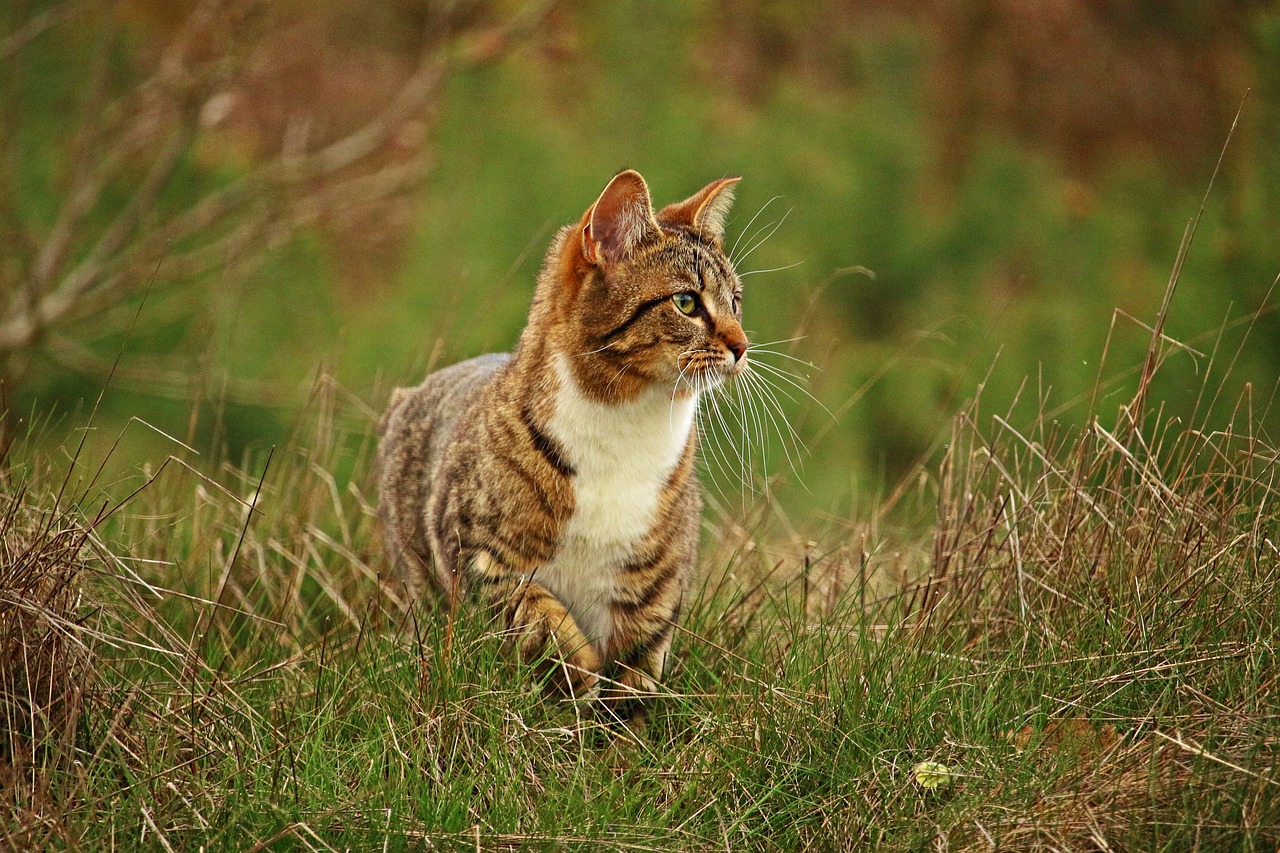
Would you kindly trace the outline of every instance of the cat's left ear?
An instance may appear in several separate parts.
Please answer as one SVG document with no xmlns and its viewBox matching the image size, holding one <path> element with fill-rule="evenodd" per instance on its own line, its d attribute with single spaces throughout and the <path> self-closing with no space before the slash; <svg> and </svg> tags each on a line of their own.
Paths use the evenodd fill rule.
<svg viewBox="0 0 1280 853">
<path fill-rule="evenodd" d="M 716 242 L 722 242 L 729 213 L 732 206 L 736 184 L 742 179 L 738 176 L 725 178 L 714 181 L 686 200 L 664 207 L 658 214 L 659 221 L 688 228 Z"/>
<path fill-rule="evenodd" d="M 642 176 L 633 170 L 624 170 L 613 178 L 584 218 L 582 237 L 583 253 L 587 260 L 597 265 L 616 263 L 629 256 L 648 234 L 657 231 L 659 227 L 654 217 L 647 186 Z"/>
</svg>

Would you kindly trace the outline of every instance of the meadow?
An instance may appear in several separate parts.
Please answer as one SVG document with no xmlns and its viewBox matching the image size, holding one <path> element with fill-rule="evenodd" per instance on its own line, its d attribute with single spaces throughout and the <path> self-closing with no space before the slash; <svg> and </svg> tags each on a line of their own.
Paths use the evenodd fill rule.
<svg viewBox="0 0 1280 853">
<path fill-rule="evenodd" d="M 702 590 L 680 630 L 662 692 L 643 719 L 627 725 L 588 705 L 545 698 L 534 667 L 514 662 L 482 612 L 411 607 L 384 570 L 368 483 L 372 412 L 323 375 L 288 440 L 242 468 L 225 462 L 202 474 L 181 442 L 160 466 L 119 476 L 81 440 L 49 455 L 30 432 L 6 446 L 0 596 L 0 701 L 8 733 L 3 743 L 4 840 L 12 849 L 395 849 L 1268 850 L 1280 840 L 1277 635 L 1276 450 L 1255 426 L 1270 398 L 1229 382 L 1239 352 L 1210 350 L 1195 421 L 1170 420 L 1150 390 L 1163 360 L 1183 345 L 1164 337 L 1159 317 L 1132 394 L 1116 407 L 1093 395 L 1081 429 L 1041 414 L 1026 423 L 1010 422 L 1012 402 L 976 396 L 955 418 L 942 462 L 903 481 L 859 532 L 817 543 L 778 536 L 775 505 L 762 498 L 748 514 L 707 517 Z M 882 523 L 898 502 L 935 509 L 933 530 L 909 540 Z M 1216 411 L 1228 411 L 1227 429 L 1204 429 Z"/>
<path fill-rule="evenodd" d="M 1108 28 L 1100 5 L 1063 3 L 1056 11 L 1093 38 L 1045 47 L 1011 3 L 994 37 L 903 2 L 856 12 L 821 3 L 825 32 L 769 4 L 660 3 L 660 16 L 623 4 L 409 2 L 358 16 L 339 0 L 291 17 L 289 3 L 207 2 L 203 24 L 148 0 L 112 6 L 30 2 L 0 13 L 0 203 L 0 345 L 0 840 L 7 849 L 624 850 L 1275 850 L 1280 843 L 1280 512 L 1277 508 L 1275 236 L 1280 218 L 1280 17 L 1262 4 L 1182 4 Z M 543 245 L 624 164 L 642 170 L 661 204 L 728 172 L 745 175 L 729 239 L 748 254 L 746 313 L 774 397 L 727 398 L 705 441 L 701 586 L 679 629 L 661 696 L 629 725 L 588 704 L 547 699 L 536 665 L 514 661 L 485 613 L 409 603 L 381 552 L 371 469 L 376 422 L 392 385 L 415 382 L 427 367 L 510 345 L 523 321 Z M 1105 54 L 1132 88 L 1088 84 Z M 1042 52 L 1065 85 L 1037 90 L 1035 60 Z M 61 307 L 42 328 L 22 305 Z M 276 97 L 314 109 L 305 121 L 279 107 Z M 1194 75 L 1226 68 L 1217 89 Z"/>
</svg>

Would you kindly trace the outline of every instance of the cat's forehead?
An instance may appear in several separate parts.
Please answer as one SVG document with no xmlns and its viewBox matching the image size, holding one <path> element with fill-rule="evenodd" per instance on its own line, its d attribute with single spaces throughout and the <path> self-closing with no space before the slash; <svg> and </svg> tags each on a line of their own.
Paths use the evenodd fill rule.
<svg viewBox="0 0 1280 853">
<path fill-rule="evenodd" d="M 719 243 L 704 239 L 694 233 L 679 228 L 664 228 L 664 239 L 651 258 L 651 264 L 686 278 L 698 285 L 698 289 L 722 289 L 732 291 L 741 287 L 737 275 Z"/>
</svg>

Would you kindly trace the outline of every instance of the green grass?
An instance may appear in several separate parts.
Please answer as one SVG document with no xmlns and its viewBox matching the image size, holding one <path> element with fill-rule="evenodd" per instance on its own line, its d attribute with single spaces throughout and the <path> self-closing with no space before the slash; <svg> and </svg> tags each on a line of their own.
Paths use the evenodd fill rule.
<svg viewBox="0 0 1280 853">
<path fill-rule="evenodd" d="M 580 58 L 552 61 L 535 51 L 452 80 L 434 130 L 441 164 L 426 184 L 405 267 L 383 293 L 343 292 L 326 246 L 311 234 L 270 257 L 252 281 L 151 297 L 136 329 L 117 322 L 93 328 L 91 365 L 117 365 L 95 414 L 45 415 L 57 402 L 96 396 L 102 376 L 28 358 L 0 434 L 0 839 L 12 849 L 365 849 L 1274 850 L 1280 842 L 1276 459 L 1271 389 L 1230 379 L 1275 375 L 1274 327 L 1235 353 L 1244 323 L 1194 338 L 1232 300 L 1252 306 L 1274 274 L 1274 106 L 1262 110 L 1222 200 L 1209 198 L 1201 241 L 1164 332 L 1202 353 L 1165 341 L 1112 333 L 1152 300 L 1183 225 L 1167 211 L 1186 209 L 1203 178 L 1153 163 L 1118 163 L 1088 181 L 999 132 L 978 139 L 964 170 L 943 182 L 925 89 L 928 45 L 912 25 L 858 36 L 849 46 L 851 83 L 820 89 L 785 73 L 745 100 L 688 61 L 701 24 L 674 6 L 658 17 L 602 7 L 580 22 Z M 733 235 L 749 244 L 795 210 L 746 266 L 779 271 L 750 280 L 747 314 L 761 340 L 810 336 L 792 354 L 821 363 L 809 389 L 840 415 L 829 419 L 801 398 L 781 402 L 810 446 L 807 497 L 792 484 L 744 505 L 713 490 L 702 555 L 705 584 L 679 632 L 663 691 L 641 725 L 620 726 L 588 707 L 545 699 L 535 667 L 513 661 L 483 613 L 410 609 L 385 571 L 370 488 L 371 433 L 385 373 L 408 379 L 407 364 L 509 347 L 526 314 L 534 273 L 552 228 L 575 218 L 620 164 L 641 168 L 665 201 L 730 171 L 747 175 Z M 67 101 L 77 89 L 80 29 L 46 48 L 28 81 L 33 118 L 22 126 L 21 217 L 52 223 Z M 1259 25 L 1262 103 L 1280 30 L 1269 17 Z M 851 511 L 848 493 L 866 494 L 877 464 L 905 478 Z M 951 783 L 926 789 L 912 772 L 922 760 L 945 764 Z M 290 426 L 304 376 L 317 376 L 307 406 Z M 960 410 L 948 440 L 935 439 L 938 414 Z M 999 347 L 976 400 L 959 404 Z M 222 180 L 193 163 L 189 183 Z M 1105 348 L 1116 367 L 1079 356 Z"/>
<path fill-rule="evenodd" d="M 789 352 L 815 364 L 808 386 L 840 419 L 781 400 L 812 453 L 805 476 L 812 494 L 789 482 L 777 487 L 789 512 L 857 518 L 853 503 L 916 466 L 946 420 L 980 379 L 993 399 L 1010 399 L 1028 375 L 1063 402 L 1089 390 L 1112 308 L 1147 317 L 1168 272 L 1168 262 L 1213 164 L 1186 165 L 1154 142 L 1079 170 L 1058 146 L 1036 146 L 1002 123 L 974 125 L 940 107 L 937 76 L 946 41 L 911 16 L 890 15 L 871 27 L 834 23 L 818 32 L 790 10 L 756 2 L 733 14 L 704 3 L 562 9 L 532 43 L 503 60 L 450 75 L 425 126 L 434 167 L 410 202 L 411 221 L 378 266 L 356 276 L 343 262 L 344 233 L 306 228 L 181 289 L 161 275 L 145 301 L 59 329 L 2 366 L 7 397 L 17 410 L 62 410 L 94 398 L 123 348 L 99 422 L 121 424 L 138 415 L 205 451 L 225 445 L 232 460 L 265 441 L 278 444 L 320 362 L 352 389 L 415 380 L 432 356 L 451 361 L 512 346 L 527 317 L 535 277 L 553 230 L 578 218 L 618 168 L 629 165 L 644 173 L 659 204 L 681 198 L 722 174 L 744 175 L 728 241 L 741 253 L 779 226 L 743 263 L 746 326 L 754 342 L 790 339 Z M 1187 342 L 1235 305 L 1255 308 L 1275 274 L 1275 235 L 1280 228 L 1279 16 L 1255 8 L 1235 23 L 1254 34 L 1215 140 L 1249 79 L 1257 80 L 1182 284 L 1170 334 Z M 14 213 L 40 238 L 17 251 L 15 271 L 29 267 L 73 188 L 79 104 L 89 103 L 98 15 L 50 30 L 7 67 L 12 84 Z M 251 169 L 242 148 L 217 132 L 201 140 L 165 202 L 184 206 Z M 1280 370 L 1280 333 L 1264 323 L 1238 374 L 1268 377 Z M 1197 383 L 1195 360 L 1178 355 L 1166 367 L 1162 398 L 1184 418 L 1191 407 L 1180 391 Z M 127 28 L 115 86 L 132 85 L 159 46 Z M 89 220 L 84 252 L 130 196 L 140 176 L 129 170 Z M 1146 335 L 1120 317 L 1132 334 L 1113 338 L 1113 355 L 1133 361 Z M 820 64 L 765 48 L 775 37 L 792 46 L 826 45 Z M 343 28 L 361 58 L 372 29 Z M 9 12 L 14 29 L 28 17 L 27 2 Z M 339 118 L 315 103 L 317 128 Z M 363 219 L 357 204 L 336 219 Z M 1141 128 L 1116 126 L 1119 140 Z M 960 152 L 953 137 L 974 134 Z"/>
<path fill-rule="evenodd" d="M 34 437 L 16 439 L 5 458 L 0 608 L 0 701 L 7 734 L 0 746 L 3 839 L 13 849 L 288 849 L 1272 850 L 1280 839 L 1277 546 L 1276 451 L 1250 424 L 1265 404 L 1245 388 L 1229 431 L 1211 433 L 1162 418 L 1159 400 L 1137 394 L 1084 429 L 1059 426 L 1044 413 L 1019 427 L 974 401 L 957 417 L 942 466 L 919 474 L 938 516 L 932 530 L 914 537 L 875 523 L 816 544 L 791 541 L 757 513 L 709 522 L 703 550 L 706 583 L 679 633 L 662 695 L 631 728 L 606 719 L 591 706 L 545 699 L 535 668 L 511 660 L 484 613 L 407 608 L 385 572 L 368 485 L 371 413 L 323 377 L 288 443 L 241 465 L 201 465 L 175 442 L 173 462 L 143 470 L 113 467 L 110 447 L 42 456 Z M 1206 367 L 1202 413 L 1222 406 L 1232 357 L 1216 353 Z M 945 764 L 950 783 L 926 789 L 911 771 L 922 760 Z M 1138 388 L 1150 388 L 1158 358 L 1138 374 Z"/>
</svg>

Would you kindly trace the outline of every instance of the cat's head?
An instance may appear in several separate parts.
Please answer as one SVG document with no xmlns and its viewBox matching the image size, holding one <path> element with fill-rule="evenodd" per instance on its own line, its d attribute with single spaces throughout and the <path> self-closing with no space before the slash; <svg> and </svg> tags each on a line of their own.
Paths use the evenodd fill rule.
<svg viewBox="0 0 1280 853">
<path fill-rule="evenodd" d="M 645 179 L 630 169 L 615 176 L 577 225 L 563 231 L 553 249 L 544 275 L 552 280 L 539 297 L 550 300 L 557 345 L 583 389 L 600 400 L 626 400 L 656 385 L 682 395 L 707 389 L 741 372 L 746 366 L 748 341 L 742 326 L 742 287 L 723 246 L 724 229 L 738 177 L 716 180 L 686 200 L 654 211 Z"/>
</svg>

